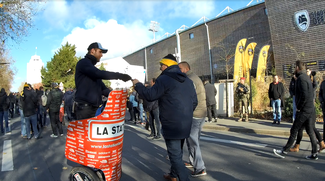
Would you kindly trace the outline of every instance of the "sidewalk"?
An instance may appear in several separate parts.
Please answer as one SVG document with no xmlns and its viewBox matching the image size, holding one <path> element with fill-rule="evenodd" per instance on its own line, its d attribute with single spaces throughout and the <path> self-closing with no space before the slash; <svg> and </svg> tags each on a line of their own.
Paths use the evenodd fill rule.
<svg viewBox="0 0 325 181">
<path fill-rule="evenodd" d="M 210 123 L 206 122 L 203 127 L 203 129 L 209 129 L 221 131 L 226 131 L 244 133 L 251 133 L 265 135 L 290 136 L 290 129 L 293 123 L 283 122 L 282 121 L 280 125 L 274 124 L 270 124 L 274 121 L 270 120 L 266 120 L 250 119 L 249 122 L 237 122 L 237 118 L 219 118 L 217 123 Z M 318 122 L 317 124 L 316 122 L 316 127 L 320 132 L 322 135 L 323 131 L 323 123 Z M 308 136 L 305 130 L 304 132 L 304 136 Z"/>
</svg>

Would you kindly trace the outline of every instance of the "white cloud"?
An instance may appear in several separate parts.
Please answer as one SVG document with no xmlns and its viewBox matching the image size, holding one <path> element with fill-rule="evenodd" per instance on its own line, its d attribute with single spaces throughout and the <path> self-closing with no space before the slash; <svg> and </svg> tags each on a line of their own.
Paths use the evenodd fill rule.
<svg viewBox="0 0 325 181">
<path fill-rule="evenodd" d="M 106 22 L 97 20 L 96 18 L 85 20 L 86 28 L 77 27 L 72 30 L 70 34 L 63 38 L 62 44 L 68 43 L 76 45 L 77 56 L 83 56 L 87 53 L 87 49 L 89 45 L 93 42 L 100 42 L 104 48 L 108 49 L 108 52 L 104 55 L 102 59 L 109 58 L 117 57 L 138 49 L 142 46 L 150 44 L 152 36 L 148 30 L 148 26 L 144 24 L 141 20 L 136 21 L 131 24 L 126 24 L 124 25 L 120 24 L 115 20 L 111 19 Z"/>
<path fill-rule="evenodd" d="M 169 14 L 170 17 L 174 17 L 193 18 L 199 18 L 203 16 L 210 17 L 216 16 L 215 15 L 215 3 L 212 1 L 175 1 L 177 2 L 169 3 L 167 4 L 167 8 L 170 13 Z"/>
</svg>

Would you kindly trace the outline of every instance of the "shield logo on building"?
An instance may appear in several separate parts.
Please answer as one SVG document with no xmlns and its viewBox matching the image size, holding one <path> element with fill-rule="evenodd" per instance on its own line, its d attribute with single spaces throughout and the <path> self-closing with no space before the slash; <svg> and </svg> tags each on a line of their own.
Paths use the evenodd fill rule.
<svg viewBox="0 0 325 181">
<path fill-rule="evenodd" d="M 294 16 L 294 19 L 295 23 L 301 32 L 302 31 L 307 31 L 308 28 L 310 24 L 310 19 L 309 14 L 307 10 L 302 10 L 297 12 L 296 12 Z"/>
</svg>

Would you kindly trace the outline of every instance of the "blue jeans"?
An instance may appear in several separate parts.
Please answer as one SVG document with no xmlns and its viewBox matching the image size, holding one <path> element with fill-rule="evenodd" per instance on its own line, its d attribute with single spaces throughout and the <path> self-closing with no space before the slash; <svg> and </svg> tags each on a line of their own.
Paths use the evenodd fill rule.
<svg viewBox="0 0 325 181">
<path fill-rule="evenodd" d="M 141 123 L 145 123 L 147 121 L 143 121 L 143 114 L 144 110 L 143 105 L 142 103 L 139 103 L 139 107 L 140 117 Z M 147 120 L 147 116 L 145 113 L 145 120 Z"/>
<path fill-rule="evenodd" d="M 34 137 L 37 138 L 39 137 L 39 133 L 37 127 L 37 114 L 34 114 L 34 115 L 27 117 L 25 117 L 26 125 L 27 136 L 29 140 L 31 137 L 30 128 L 32 125 L 34 133 Z"/>
<path fill-rule="evenodd" d="M 280 122 L 281 120 L 281 100 L 272 100 L 271 102 L 273 110 L 273 120 L 276 121 Z"/>
<path fill-rule="evenodd" d="M 205 121 L 205 118 L 193 118 L 190 135 L 186 140 L 187 145 L 189 153 L 189 161 L 191 165 L 193 165 L 195 174 L 196 173 L 199 172 L 205 169 L 205 165 L 201 154 L 201 151 L 199 143 L 200 136 L 203 125 Z"/>
<path fill-rule="evenodd" d="M 178 178 L 179 181 L 189 181 L 188 175 L 189 175 L 188 171 L 186 168 L 184 163 L 182 159 L 183 155 L 183 149 L 184 139 L 165 139 L 167 150 L 171 165 L 171 169 L 170 173 L 169 173 L 171 177 Z"/>
<path fill-rule="evenodd" d="M 43 128 L 43 126 L 47 126 L 46 117 L 47 112 L 46 111 L 46 107 L 43 107 L 41 104 L 39 107 L 40 123 Z"/>
<path fill-rule="evenodd" d="M 26 131 L 26 122 L 23 114 L 23 110 L 20 109 L 19 111 L 21 119 L 21 135 L 26 136 L 27 136 Z"/>
<path fill-rule="evenodd" d="M 294 122 L 296 115 L 296 109 L 295 96 L 293 96 L 293 117 L 292 118 Z"/>
<path fill-rule="evenodd" d="M 5 120 L 5 124 L 6 132 L 9 132 L 8 119 L 8 111 L 1 111 L 0 114 L 1 130 L 1 133 L 4 133 L 3 122 L 3 120 Z"/>
</svg>

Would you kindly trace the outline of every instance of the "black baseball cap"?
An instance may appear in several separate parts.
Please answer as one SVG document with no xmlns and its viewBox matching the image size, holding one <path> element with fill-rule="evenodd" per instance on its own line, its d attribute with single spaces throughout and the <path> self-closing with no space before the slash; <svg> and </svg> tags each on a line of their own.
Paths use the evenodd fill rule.
<svg viewBox="0 0 325 181">
<path fill-rule="evenodd" d="M 107 53 L 108 50 L 103 48 L 100 43 L 96 42 L 95 42 L 91 44 L 90 44 L 87 50 L 89 51 L 94 48 L 98 48 L 98 49 L 102 50 L 102 53 Z"/>
</svg>

